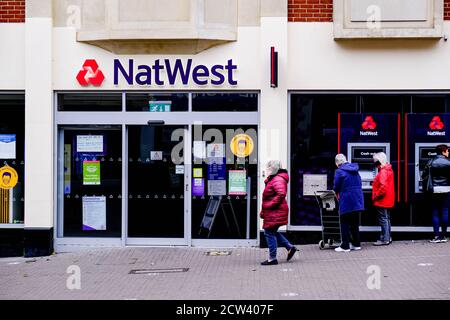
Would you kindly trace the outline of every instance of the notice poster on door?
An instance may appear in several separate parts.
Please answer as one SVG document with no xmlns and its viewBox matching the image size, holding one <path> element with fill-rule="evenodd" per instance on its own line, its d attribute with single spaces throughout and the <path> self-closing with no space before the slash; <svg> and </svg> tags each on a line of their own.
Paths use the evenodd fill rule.
<svg viewBox="0 0 450 320">
<path fill-rule="evenodd" d="M 208 180 L 208 195 L 211 196 L 222 196 L 226 195 L 226 180 Z"/>
<path fill-rule="evenodd" d="M 246 171 L 244 170 L 230 170 L 229 172 L 228 187 L 228 194 L 231 195 L 245 195 L 247 194 Z"/>
<path fill-rule="evenodd" d="M 192 196 L 194 196 L 203 197 L 205 193 L 205 186 L 204 179 L 202 178 L 195 178 L 193 179 L 192 188 Z"/>
<path fill-rule="evenodd" d="M 196 178 L 203 178 L 203 169 L 201 168 L 194 168 L 193 171 L 193 177 Z"/>
<path fill-rule="evenodd" d="M 206 158 L 206 142 L 204 141 L 194 141 L 193 144 L 193 154 L 194 160 L 202 160 Z"/>
<path fill-rule="evenodd" d="M 327 175 L 317 174 L 304 174 L 303 177 L 303 195 L 306 196 L 314 196 L 315 192 L 328 190 L 327 189 Z"/>
<path fill-rule="evenodd" d="M 15 159 L 16 157 L 16 135 L 14 134 L 0 134 L 0 159 Z"/>
<path fill-rule="evenodd" d="M 76 152 L 81 153 L 90 153 L 94 152 L 99 153 L 103 153 L 104 149 L 103 148 L 104 145 L 103 140 L 103 135 L 77 135 L 77 145 Z"/>
<path fill-rule="evenodd" d="M 100 161 L 83 161 L 83 185 L 100 185 L 101 183 L 100 168 Z"/>
<path fill-rule="evenodd" d="M 106 230 L 106 196 L 95 197 L 83 196 L 82 201 L 83 231 Z"/>
<path fill-rule="evenodd" d="M 64 147 L 64 194 L 70 194 L 71 192 L 71 144 L 65 144 Z"/>
<path fill-rule="evenodd" d="M 207 145 L 207 155 L 208 159 L 213 158 L 224 158 L 225 156 L 225 145 L 223 144 L 214 144 L 212 143 Z"/>
</svg>

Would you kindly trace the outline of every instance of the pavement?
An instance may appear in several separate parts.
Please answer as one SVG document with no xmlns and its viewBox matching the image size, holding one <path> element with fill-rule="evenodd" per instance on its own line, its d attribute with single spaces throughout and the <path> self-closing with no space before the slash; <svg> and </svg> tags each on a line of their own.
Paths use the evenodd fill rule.
<svg viewBox="0 0 450 320">
<path fill-rule="evenodd" d="M 141 247 L 112 248 L 81 251 L 36 258 L 0 258 L 0 300 L 27 300 L 31 299 L 54 300 L 102 299 L 123 300 L 280 300 L 319 299 L 371 300 L 386 299 L 450 299 L 450 243 L 431 244 L 425 241 L 395 242 L 389 246 L 375 247 L 368 243 L 363 243 L 362 250 L 348 253 L 337 253 L 332 250 L 319 250 L 317 245 L 296 246 L 301 250 L 290 262 L 286 262 L 286 249 L 279 248 L 279 264 L 275 266 L 260 266 L 260 262 L 267 258 L 268 250 L 257 248 L 208 249 L 203 248 Z"/>
</svg>

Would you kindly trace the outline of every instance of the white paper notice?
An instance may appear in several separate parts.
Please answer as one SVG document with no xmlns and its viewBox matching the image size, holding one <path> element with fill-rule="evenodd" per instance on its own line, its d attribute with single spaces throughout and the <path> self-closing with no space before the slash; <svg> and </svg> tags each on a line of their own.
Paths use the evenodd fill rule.
<svg viewBox="0 0 450 320">
<path fill-rule="evenodd" d="M 327 175 L 315 174 L 304 174 L 303 177 L 303 195 L 306 196 L 315 196 L 314 192 L 317 191 L 323 191 L 327 190 Z"/>
<path fill-rule="evenodd" d="M 176 174 L 184 174 L 184 165 L 176 165 Z"/>
<path fill-rule="evenodd" d="M 15 159 L 16 157 L 16 135 L 14 134 L 0 134 L 0 159 Z"/>
<path fill-rule="evenodd" d="M 226 195 L 226 180 L 208 180 L 208 195 L 211 196 L 221 196 Z"/>
<path fill-rule="evenodd" d="M 106 230 L 106 196 L 95 197 L 91 197 L 85 196 L 82 199 L 83 226 L 83 230 L 87 231 L 92 230 Z"/>
<path fill-rule="evenodd" d="M 193 153 L 194 159 L 205 159 L 206 157 L 206 142 L 204 141 L 194 141 L 193 148 Z"/>
<path fill-rule="evenodd" d="M 103 152 L 103 136 L 101 135 L 78 135 L 77 138 L 77 152 Z"/>
<path fill-rule="evenodd" d="M 225 145 L 223 144 L 208 144 L 207 149 L 207 154 L 208 158 L 221 158 L 225 157 Z"/>
</svg>

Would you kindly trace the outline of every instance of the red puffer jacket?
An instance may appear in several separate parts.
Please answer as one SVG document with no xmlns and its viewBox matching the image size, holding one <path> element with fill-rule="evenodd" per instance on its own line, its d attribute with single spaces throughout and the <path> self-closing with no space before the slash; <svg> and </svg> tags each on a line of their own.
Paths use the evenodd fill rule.
<svg viewBox="0 0 450 320">
<path fill-rule="evenodd" d="M 264 221 L 263 228 L 266 229 L 287 225 L 289 208 L 286 200 L 287 190 L 287 185 L 289 181 L 289 176 L 287 171 L 281 168 L 276 175 L 269 176 L 265 181 L 266 185 L 263 194 L 262 209 L 260 216 Z"/>
<path fill-rule="evenodd" d="M 377 175 L 374 180 L 373 185 L 372 198 L 374 206 L 385 208 L 390 208 L 394 207 L 395 201 L 395 194 L 394 175 L 391 164 L 387 164 L 382 167 Z"/>
</svg>

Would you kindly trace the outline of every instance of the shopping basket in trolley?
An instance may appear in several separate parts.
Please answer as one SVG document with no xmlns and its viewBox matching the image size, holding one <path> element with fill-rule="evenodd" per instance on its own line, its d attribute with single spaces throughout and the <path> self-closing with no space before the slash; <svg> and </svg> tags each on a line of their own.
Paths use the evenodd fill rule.
<svg viewBox="0 0 450 320">
<path fill-rule="evenodd" d="M 333 190 L 328 190 L 324 191 L 315 191 L 315 197 L 319 206 L 321 219 L 322 233 L 322 239 L 319 243 L 319 247 L 321 250 L 327 248 L 337 247 L 341 244 L 342 238 L 341 236 L 340 219 L 338 204 L 338 200 L 336 194 Z"/>
</svg>

